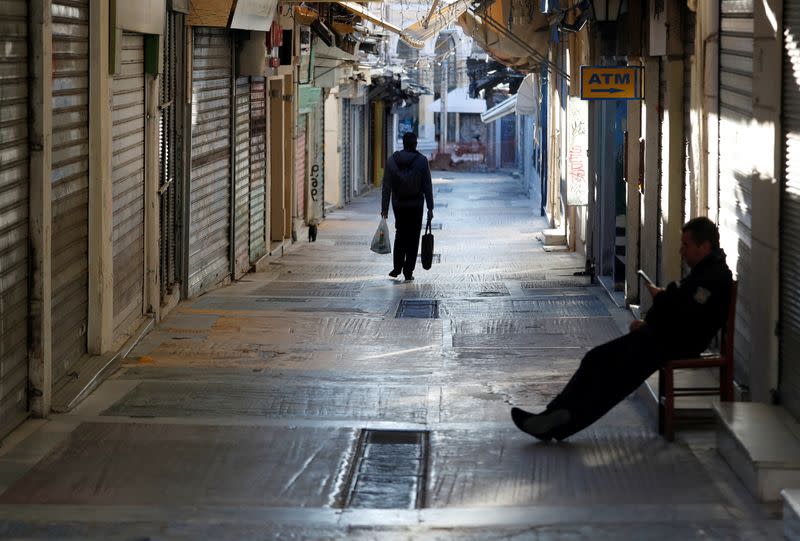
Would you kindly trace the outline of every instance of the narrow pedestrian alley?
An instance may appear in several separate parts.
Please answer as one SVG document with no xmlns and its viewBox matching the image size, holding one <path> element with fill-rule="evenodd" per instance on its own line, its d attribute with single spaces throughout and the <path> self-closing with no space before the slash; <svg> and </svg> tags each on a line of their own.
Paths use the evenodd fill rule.
<svg viewBox="0 0 800 541">
<path fill-rule="evenodd" d="M 327 214 L 314 244 L 302 238 L 260 272 L 182 303 L 136 346 L 111 377 L 71 412 L 30 421 L 6 440 L 0 451 L 0 537 L 20 539 L 498 539 L 781 539 L 779 508 L 757 503 L 716 452 L 712 431 L 688 431 L 671 444 L 659 436 L 644 393 L 635 393 L 594 426 L 560 444 L 542 444 L 517 430 L 508 418 L 511 405 L 538 410 L 563 386 L 588 348 L 624 332 L 631 315 L 611 302 L 605 291 L 573 273 L 584 268 L 582 256 L 564 251 L 546 252 L 538 237 L 547 226 L 515 178 L 498 174 L 434 173 L 434 265 L 428 272 L 418 266 L 413 283 L 388 278 L 392 257 L 369 252 L 369 242 L 379 219 L 379 189 Z"/>
</svg>

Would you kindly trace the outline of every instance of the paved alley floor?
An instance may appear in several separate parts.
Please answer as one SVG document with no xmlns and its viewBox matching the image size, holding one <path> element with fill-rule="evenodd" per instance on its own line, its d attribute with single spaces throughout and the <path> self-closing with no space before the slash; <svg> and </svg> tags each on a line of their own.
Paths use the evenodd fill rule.
<svg viewBox="0 0 800 541">
<path fill-rule="evenodd" d="M 28 422 L 0 447 L 0 539 L 539 539 L 544 540 L 781 539 L 781 523 L 776 509 L 757 505 L 716 453 L 711 433 L 683 434 L 672 444 L 659 437 L 646 405 L 633 394 L 597 424 L 562 443 L 542 444 L 515 429 L 509 418 L 510 406 L 541 409 L 569 378 L 587 348 L 619 335 L 631 316 L 575 273 L 583 268 L 582 258 L 566 252 L 545 252 L 536 235 L 546 226 L 517 180 L 503 175 L 435 173 L 435 260 L 431 270 L 416 269 L 413 283 L 390 279 L 391 256 L 369 252 L 369 242 L 379 220 L 379 194 L 376 190 L 329 214 L 313 244 L 302 239 L 266 270 L 182 304 L 138 345 L 113 376 L 70 413 Z"/>
</svg>

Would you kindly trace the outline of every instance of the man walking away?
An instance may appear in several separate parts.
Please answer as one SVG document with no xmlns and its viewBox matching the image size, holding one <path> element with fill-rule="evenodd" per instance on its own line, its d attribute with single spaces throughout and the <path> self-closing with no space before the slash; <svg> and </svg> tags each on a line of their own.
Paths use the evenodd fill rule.
<svg viewBox="0 0 800 541">
<path fill-rule="evenodd" d="M 433 219 L 433 199 L 431 174 L 427 158 L 416 150 L 417 138 L 415 134 L 407 131 L 403 136 L 403 150 L 395 152 L 387 161 L 383 180 L 381 214 L 384 219 L 388 218 L 388 209 L 390 196 L 395 219 L 396 235 L 394 245 L 393 268 L 389 275 L 396 278 L 402 271 L 406 280 L 412 280 L 418 254 L 420 236 L 422 225 L 423 205 L 427 203 L 427 220 Z"/>
<path fill-rule="evenodd" d="M 519 429 L 541 440 L 562 440 L 592 424 L 633 391 L 668 360 L 699 356 L 726 321 L 731 294 L 732 276 L 719 243 L 719 233 L 715 224 L 703 216 L 688 221 L 682 228 L 680 254 L 691 271 L 685 278 L 663 289 L 647 284 L 654 301 L 644 320 L 633 320 L 628 334 L 594 348 L 583 357 L 579 368 L 565 387 L 548 405 L 544 412 L 536 414 L 512 407 L 512 420 Z"/>
</svg>

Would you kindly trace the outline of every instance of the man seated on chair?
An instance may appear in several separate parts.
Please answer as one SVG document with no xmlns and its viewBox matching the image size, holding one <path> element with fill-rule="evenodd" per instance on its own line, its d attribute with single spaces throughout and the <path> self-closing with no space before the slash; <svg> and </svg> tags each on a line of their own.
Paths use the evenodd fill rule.
<svg viewBox="0 0 800 541">
<path fill-rule="evenodd" d="M 561 392 L 547 406 L 544 412 L 533 414 L 516 407 L 511 410 L 512 420 L 519 429 L 541 440 L 562 440 L 591 425 L 632 392 L 668 360 L 698 357 L 726 322 L 731 293 L 732 275 L 725 261 L 726 256 L 719 244 L 719 232 L 715 224 L 707 218 L 699 217 L 687 222 L 682 228 L 680 255 L 691 271 L 685 278 L 662 289 L 648 283 L 647 287 L 653 298 L 653 303 L 644 320 L 635 320 L 630 325 L 630 333 L 592 349 L 583 357 L 579 368 Z"/>
</svg>

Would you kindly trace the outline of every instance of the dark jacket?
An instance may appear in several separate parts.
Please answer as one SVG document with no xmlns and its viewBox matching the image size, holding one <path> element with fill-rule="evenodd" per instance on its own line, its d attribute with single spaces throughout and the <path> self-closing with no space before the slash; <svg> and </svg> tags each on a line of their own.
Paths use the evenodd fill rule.
<svg viewBox="0 0 800 541">
<path fill-rule="evenodd" d="M 401 150 L 396 152 L 387 159 L 382 186 L 382 203 L 381 207 L 382 213 L 388 213 L 390 194 L 393 208 L 421 208 L 426 201 L 428 210 L 433 209 L 432 181 L 428 161 L 424 155 L 416 151 Z M 398 180 L 398 169 L 406 170 L 411 169 L 419 176 L 420 193 L 411 199 L 398 199 L 396 187 Z"/>
<path fill-rule="evenodd" d="M 655 296 L 653 304 L 645 318 L 647 325 L 653 332 L 655 337 L 669 351 L 684 357 L 697 355 L 707 348 L 711 340 L 726 322 L 730 300 L 732 281 L 732 275 L 725 261 L 725 255 L 722 249 L 714 252 L 695 265 L 687 276 L 679 282 L 673 282 L 661 293 Z"/>
</svg>

